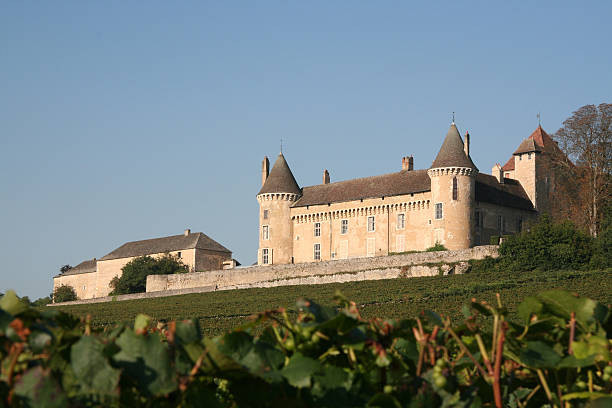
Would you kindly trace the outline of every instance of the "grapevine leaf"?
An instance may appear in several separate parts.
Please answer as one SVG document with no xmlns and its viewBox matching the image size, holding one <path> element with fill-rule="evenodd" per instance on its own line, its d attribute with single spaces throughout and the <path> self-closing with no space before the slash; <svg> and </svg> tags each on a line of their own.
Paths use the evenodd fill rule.
<svg viewBox="0 0 612 408">
<path fill-rule="evenodd" d="M 42 331 L 37 331 L 32 332 L 28 337 L 28 342 L 33 352 L 37 353 L 41 353 L 47 346 L 51 344 L 53 338 L 49 333 Z"/>
<path fill-rule="evenodd" d="M 76 343 L 71 348 L 71 366 L 76 378 L 81 386 L 84 392 L 88 393 L 111 394 L 116 394 L 120 375 L 120 371 L 111 367 L 109 363 L 103 354 L 104 346 L 99 340 L 91 336 L 84 336 Z"/>
<path fill-rule="evenodd" d="M 565 290 L 553 290 L 540 293 L 538 297 L 544 304 L 547 311 L 554 315 L 562 318 L 568 320 L 572 312 L 575 312 L 576 321 L 586 330 L 592 323 L 597 322 L 603 325 L 608 313 L 608 309 L 603 305 L 591 299 L 582 297 L 577 297 Z"/>
<path fill-rule="evenodd" d="M 401 404 L 392 395 L 382 393 L 378 393 L 371 398 L 366 407 L 389 408 L 401 408 Z"/>
<path fill-rule="evenodd" d="M 526 342 L 526 348 L 523 349 L 520 354 L 520 358 L 523 363 L 530 367 L 537 368 L 551 368 L 556 366 L 561 361 L 561 356 L 545 343 L 538 341 Z"/>
<path fill-rule="evenodd" d="M 126 374 L 131 377 L 138 387 L 147 394 L 154 395 L 163 395 L 173 391 L 177 385 L 171 368 L 169 355 L 167 347 L 161 342 L 159 337 L 154 335 L 143 336 L 137 335 L 131 330 L 125 330 L 117 340 L 116 343 L 122 350 L 113 357 L 119 367 L 124 369 Z"/>
<path fill-rule="evenodd" d="M 147 329 L 152 319 L 150 316 L 143 314 L 138 314 L 135 319 L 134 328 L 134 330 L 143 330 Z"/>
<path fill-rule="evenodd" d="M 315 374 L 313 378 L 318 382 L 321 388 L 325 389 L 344 388 L 348 390 L 350 386 L 349 376 L 347 372 L 343 369 L 339 367 L 333 366 L 328 366 L 323 370 L 321 374 Z"/>
<path fill-rule="evenodd" d="M 520 319 L 526 323 L 530 322 L 530 319 L 533 314 L 538 315 L 541 311 L 543 306 L 541 302 L 537 298 L 533 297 L 526 297 L 519 305 L 517 309 L 517 313 Z"/>
<path fill-rule="evenodd" d="M 5 335 L 8 325 L 12 322 L 13 318 L 10 314 L 6 312 L 2 309 L 0 309 L 0 335 Z"/>
<path fill-rule="evenodd" d="M 25 407 L 50 408 L 62 408 L 67 406 L 68 402 L 65 395 L 54 378 L 51 375 L 49 370 L 43 370 L 41 366 L 37 366 L 27 371 L 21 378 L 15 387 L 15 395 L 18 396 Z"/>
<path fill-rule="evenodd" d="M 17 316 L 24 311 L 28 310 L 28 306 L 22 301 L 17 297 L 16 293 L 12 290 L 8 290 L 0 300 L 0 308 L 13 316 Z"/>
<path fill-rule="evenodd" d="M 312 358 L 306 357 L 299 353 L 295 353 L 290 359 L 288 364 L 282 370 L 283 375 L 291 385 L 299 388 L 308 387 L 311 385 L 311 376 L 321 368 L 320 363 Z"/>
<path fill-rule="evenodd" d="M 177 321 L 176 324 L 175 339 L 179 342 L 177 343 L 185 345 L 188 344 L 193 343 L 201 339 L 200 330 L 197 321 L 189 320 L 183 321 Z"/>
</svg>

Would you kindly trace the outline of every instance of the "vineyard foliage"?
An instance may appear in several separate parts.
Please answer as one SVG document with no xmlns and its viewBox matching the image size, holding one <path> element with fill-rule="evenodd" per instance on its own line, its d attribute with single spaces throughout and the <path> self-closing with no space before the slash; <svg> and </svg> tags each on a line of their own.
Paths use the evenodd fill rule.
<svg viewBox="0 0 612 408">
<path fill-rule="evenodd" d="M 167 407 L 215 406 L 220 407 L 320 407 L 367 406 L 372 407 L 437 406 L 604 406 L 611 403 L 611 323 L 609 306 L 559 289 L 528 297 L 518 307 L 518 322 L 510 321 L 499 295 L 493 303 L 472 301 L 463 308 L 463 323 L 456 324 L 450 318 L 431 312 L 422 312 L 416 319 L 390 320 L 362 317 L 356 304 L 337 294 L 335 307 L 322 306 L 309 300 L 297 300 L 297 316 L 291 317 L 284 308 L 263 311 L 253 316 L 245 326 L 216 337 L 202 337 L 197 320 L 156 323 L 147 315 L 138 315 L 133 323 L 95 330 L 88 319 L 81 319 L 54 309 L 41 310 L 29 307 L 10 291 L 0 299 L 0 401 L 8 407 L 79 407 L 96 406 Z"/>
<path fill-rule="evenodd" d="M 249 316 L 262 310 L 281 307 L 285 307 L 291 315 L 295 314 L 295 298 L 305 297 L 322 304 L 331 304 L 336 291 L 340 290 L 349 298 L 356 302 L 363 316 L 399 319 L 415 315 L 424 309 L 434 309 L 455 319 L 462 318 L 461 307 L 465 300 L 474 297 L 491 302 L 495 300 L 495 293 L 501 293 L 512 319 L 517 319 L 517 306 L 521 299 L 545 290 L 564 288 L 607 304 L 612 303 L 612 270 L 574 271 L 542 271 L 516 272 L 496 271 L 491 268 L 462 275 L 439 276 L 315 285 L 307 285 L 235 290 L 136 300 L 66 306 L 60 306 L 62 310 L 81 317 L 91 316 L 92 327 L 109 327 L 122 322 L 130 322 L 140 313 L 145 313 L 160 321 L 182 320 L 192 318 L 197 320 L 204 335 L 212 336 L 224 333 L 246 322 Z"/>
</svg>

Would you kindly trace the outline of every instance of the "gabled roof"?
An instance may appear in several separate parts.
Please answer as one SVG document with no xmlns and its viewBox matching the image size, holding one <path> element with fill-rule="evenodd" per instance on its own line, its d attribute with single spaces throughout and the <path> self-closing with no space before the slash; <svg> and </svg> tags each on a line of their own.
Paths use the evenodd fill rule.
<svg viewBox="0 0 612 408">
<path fill-rule="evenodd" d="M 292 207 L 301 207 L 309 205 L 316 205 L 350 201 L 369 198 L 386 197 L 428 191 L 431 189 L 431 182 L 426 170 L 403 170 L 399 172 L 376 176 L 361 178 L 326 184 L 304 187 L 302 191 L 302 197 Z"/>
<path fill-rule="evenodd" d="M 186 235 L 184 234 L 159 238 L 138 241 L 128 242 L 101 258 L 100 261 L 130 257 L 136 257 L 141 256 L 195 248 L 220 252 L 232 253 L 232 252 L 203 233 L 198 232 Z"/>
<path fill-rule="evenodd" d="M 453 122 L 450 127 L 438 154 L 436 158 L 433 162 L 430 168 L 453 167 L 466 167 L 478 170 L 474 164 L 469 156 L 465 154 L 463 141 L 454 122 Z"/>
<path fill-rule="evenodd" d="M 514 156 L 511 156 L 510 158 L 502 168 L 503 171 L 510 171 L 515 170 L 515 163 Z"/>
<path fill-rule="evenodd" d="M 97 262 L 95 258 L 93 259 L 84 261 L 67 271 L 56 276 L 64 276 L 80 274 L 96 272 L 97 268 L 96 266 Z"/>
<path fill-rule="evenodd" d="M 301 190 L 298 185 L 282 153 L 280 153 L 265 182 L 258 194 L 273 193 L 284 193 L 301 194 Z"/>
<path fill-rule="evenodd" d="M 545 132 L 541 126 L 538 127 L 527 139 L 523 140 L 515 152 L 514 151 L 513 155 L 531 152 L 538 152 L 559 153 L 560 150 L 555 141 Z"/>
<path fill-rule="evenodd" d="M 476 187 L 475 198 L 475 202 L 485 202 L 508 207 L 535 211 L 532 203 L 522 186 L 517 180 L 505 178 L 503 184 L 498 182 L 497 177 L 487 174 L 479 173 L 476 177 L 475 189 Z"/>
</svg>

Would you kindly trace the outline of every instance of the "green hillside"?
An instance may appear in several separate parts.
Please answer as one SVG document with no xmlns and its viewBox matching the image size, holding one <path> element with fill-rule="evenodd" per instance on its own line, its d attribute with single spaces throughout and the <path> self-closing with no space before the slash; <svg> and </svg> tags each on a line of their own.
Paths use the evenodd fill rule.
<svg viewBox="0 0 612 408">
<path fill-rule="evenodd" d="M 414 316 L 422 310 L 429 309 L 458 318 L 461 314 L 461 307 L 473 297 L 481 300 L 494 301 L 496 293 L 500 293 L 504 302 L 513 314 L 518 303 L 525 297 L 547 289 L 563 288 L 608 304 L 612 304 L 612 269 L 588 271 L 537 271 L 517 273 L 471 273 L 463 275 L 413 278 L 302 286 L 290 286 L 260 289 L 245 289 L 137 300 L 60 307 L 65 311 L 81 316 L 91 314 L 93 326 L 111 325 L 120 321 L 131 321 L 139 313 L 145 313 L 158 320 L 170 320 L 197 318 L 205 335 L 214 335 L 236 327 L 246 322 L 251 314 L 261 311 L 282 306 L 292 309 L 298 297 L 310 298 L 320 303 L 331 304 L 336 291 L 340 291 L 346 296 L 357 303 L 365 317 L 404 318 Z"/>
</svg>

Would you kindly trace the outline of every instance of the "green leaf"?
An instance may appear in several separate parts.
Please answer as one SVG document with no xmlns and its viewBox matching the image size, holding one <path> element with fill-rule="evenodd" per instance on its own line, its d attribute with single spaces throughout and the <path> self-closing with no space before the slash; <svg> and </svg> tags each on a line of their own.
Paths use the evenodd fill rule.
<svg viewBox="0 0 612 408">
<path fill-rule="evenodd" d="M 0 335 L 5 335 L 6 331 L 9 326 L 9 324 L 15 319 L 11 315 L 2 309 L 0 309 Z"/>
<path fill-rule="evenodd" d="M 239 362 L 253 374 L 261 377 L 271 382 L 282 381 L 282 376 L 278 369 L 283 363 L 285 359 L 285 355 L 281 351 L 266 343 L 258 341 L 254 345 L 250 350 Z"/>
<path fill-rule="evenodd" d="M 299 388 L 310 387 L 312 375 L 321 368 L 319 361 L 306 357 L 299 353 L 295 353 L 290 359 L 288 364 L 282 370 L 282 374 L 288 381 L 291 385 Z"/>
<path fill-rule="evenodd" d="M 395 343 L 394 347 L 404 358 L 408 358 L 416 363 L 418 361 L 419 355 L 418 349 L 415 341 L 410 341 L 403 338 L 398 338 Z"/>
<path fill-rule="evenodd" d="M 603 305 L 589 298 L 577 297 L 565 290 L 553 290 L 540 293 L 537 298 L 542 301 L 546 310 L 552 314 L 569 321 L 572 312 L 574 312 L 576 317 L 576 321 L 581 325 L 584 330 L 588 330 L 588 327 L 593 323 L 597 322 L 602 325 L 607 316 L 608 312 L 607 308 Z"/>
<path fill-rule="evenodd" d="M 183 321 L 177 321 L 176 324 L 175 338 L 179 343 L 184 345 L 198 341 L 201 339 L 200 330 L 197 321 L 189 320 Z"/>
<path fill-rule="evenodd" d="M 144 330 L 148 328 L 152 320 L 153 319 L 149 316 L 144 314 L 138 314 L 135 319 L 134 328 L 134 330 Z"/>
<path fill-rule="evenodd" d="M 526 297 L 519 305 L 517 309 L 517 313 L 520 319 L 526 323 L 530 321 L 531 316 L 534 314 L 538 315 L 541 313 L 543 305 L 537 298 L 533 297 Z"/>
<path fill-rule="evenodd" d="M 315 374 L 313 378 L 319 384 L 321 388 L 325 389 L 344 388 L 348 390 L 350 386 L 349 376 L 348 372 L 343 369 L 339 367 L 333 366 L 326 366 L 321 374 Z"/>
<path fill-rule="evenodd" d="M 597 361 L 610 361 L 610 355 L 606 339 L 598 336 L 591 336 L 585 340 L 587 341 L 577 341 L 573 343 L 572 347 L 574 355 L 577 359 L 586 359 L 590 357 L 594 358 Z"/>
<path fill-rule="evenodd" d="M 41 353 L 45 348 L 51 344 L 53 337 L 47 332 L 35 330 L 28 337 L 28 342 L 31 348 L 34 353 Z"/>
<path fill-rule="evenodd" d="M 16 294 L 13 290 L 8 290 L 0 300 L 0 308 L 13 316 L 17 316 L 21 313 L 29 309 L 27 305 L 18 298 Z"/>
<path fill-rule="evenodd" d="M 166 394 L 175 390 L 177 385 L 176 380 L 170 362 L 167 346 L 161 342 L 159 337 L 155 335 L 144 336 L 135 334 L 132 330 L 125 330 L 117 340 L 116 344 L 120 347 L 121 351 L 114 356 L 114 360 L 120 368 L 123 368 L 125 373 L 132 378 L 138 388 L 143 392 L 147 394 L 157 396 Z"/>
<path fill-rule="evenodd" d="M 84 336 L 71 347 L 71 367 L 74 373 L 75 377 L 85 393 L 113 395 L 117 393 L 117 388 L 120 376 L 120 371 L 111 367 L 104 355 L 104 345 L 97 338 L 90 336 Z"/>
<path fill-rule="evenodd" d="M 15 386 L 15 394 L 21 401 L 25 407 L 48 408 L 62 408 L 68 405 L 67 399 L 57 382 L 52 376 L 49 370 L 44 370 L 39 365 L 27 371 L 20 379 Z"/>
<path fill-rule="evenodd" d="M 538 341 L 531 342 L 526 342 L 526 348 L 521 350 L 520 357 L 521 361 L 526 365 L 533 368 L 551 368 L 556 366 L 561 361 L 561 356 L 555 352 L 553 348 L 542 342 Z"/>
<path fill-rule="evenodd" d="M 382 393 L 378 393 L 372 397 L 368 403 L 366 407 L 389 408 L 401 408 L 401 404 L 392 395 Z"/>
</svg>

